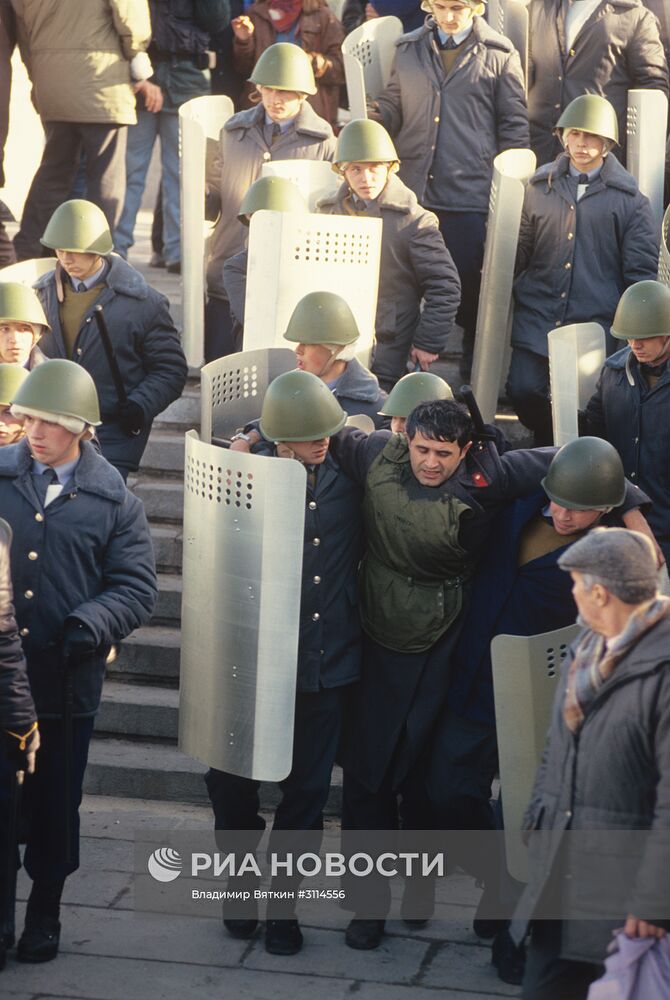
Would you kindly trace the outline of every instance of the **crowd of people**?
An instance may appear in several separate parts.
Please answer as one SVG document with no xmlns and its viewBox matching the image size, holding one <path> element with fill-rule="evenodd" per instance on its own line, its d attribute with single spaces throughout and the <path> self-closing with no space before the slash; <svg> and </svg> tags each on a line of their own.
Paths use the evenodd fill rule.
<svg viewBox="0 0 670 1000">
<path fill-rule="evenodd" d="M 670 289 L 657 279 L 660 231 L 647 198 L 624 163 L 628 90 L 668 90 L 668 11 L 633 0 L 530 0 L 528 75 L 512 42 L 489 25 L 481 0 L 346 3 L 340 20 L 324 0 L 86 0 L 1 0 L 0 5 L 0 141 L 6 138 L 12 51 L 18 40 L 45 133 L 45 147 L 13 243 L 2 229 L 2 263 L 55 255 L 55 265 L 33 285 L 0 279 L 0 518 L 0 726 L 0 857 L 16 857 L 17 774 L 23 775 L 24 865 L 33 884 L 16 956 L 23 962 L 48 962 L 59 953 L 61 891 L 79 863 L 78 811 L 89 746 L 110 648 L 151 617 L 158 591 L 146 514 L 125 481 L 139 467 L 154 418 L 183 392 L 188 368 L 168 303 L 128 260 L 155 139 L 161 142 L 161 188 L 154 219 L 152 265 L 179 274 L 181 262 L 178 109 L 193 97 L 225 91 L 235 103 L 205 170 L 207 208 L 214 225 L 206 265 L 205 358 L 209 361 L 243 349 L 250 217 L 260 209 L 305 214 L 306 198 L 291 181 L 260 175 L 269 160 L 329 161 L 340 185 L 315 207 L 322 214 L 381 220 L 381 259 L 373 347 L 368 368 L 360 359 L 360 331 L 346 295 L 313 289 L 299 301 L 284 332 L 297 366 L 270 383 L 257 420 L 238 430 L 230 448 L 301 463 L 307 474 L 292 769 L 282 783 L 274 830 L 321 830 L 334 762 L 343 764 L 342 830 L 500 830 L 503 813 L 490 799 L 498 761 L 490 643 L 499 633 L 528 636 L 580 622 L 585 628 L 563 664 L 547 744 L 524 825 L 527 832 L 554 833 L 551 849 L 531 845 L 530 877 L 514 921 L 489 916 L 507 880 L 501 856 L 465 851 L 455 860 L 485 887 L 473 932 L 492 941 L 492 960 L 502 980 L 523 985 L 524 1000 L 583 1000 L 603 969 L 610 933 L 619 924 L 629 938 L 664 938 L 670 922 L 657 905 L 668 869 L 665 844 L 642 853 L 625 913 L 595 921 L 586 912 L 571 873 L 590 860 L 563 840 L 564 833 L 614 828 L 668 832 L 670 600 L 659 592 L 658 574 L 670 554 L 669 421 Z M 461 379 L 470 379 L 494 157 L 529 147 L 538 159 L 524 196 L 516 265 L 511 365 L 505 392 L 536 447 L 516 450 L 431 369 L 462 329 Z M 605 329 L 609 356 L 579 421 L 581 436 L 557 451 L 553 444 L 547 334 L 556 327 L 595 320 Z M 343 39 L 358 23 L 389 14 L 403 21 L 387 87 L 369 103 L 368 118 L 343 124 Z M 262 830 L 257 781 L 212 767 L 205 777 L 218 831 Z M 387 884 L 348 885 L 346 945 L 372 951 L 384 939 L 385 919 L 370 916 L 369 893 L 387 907 Z M 278 956 L 299 952 L 304 939 L 296 913 L 268 905 L 265 948 Z M 0 867 L 0 969 L 15 941 L 12 863 Z M 260 914 L 232 915 L 224 910 L 226 932 L 245 940 L 256 934 Z M 550 885 L 575 919 L 537 919 Z M 344 423 L 362 414 L 375 426 L 370 433 Z M 431 892 L 418 922 L 433 916 Z"/>
</svg>

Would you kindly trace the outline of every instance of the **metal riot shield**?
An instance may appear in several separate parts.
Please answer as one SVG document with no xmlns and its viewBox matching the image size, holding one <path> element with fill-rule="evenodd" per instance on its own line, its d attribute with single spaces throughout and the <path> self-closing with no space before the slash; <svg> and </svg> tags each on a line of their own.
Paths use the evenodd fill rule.
<svg viewBox="0 0 670 1000">
<path fill-rule="evenodd" d="M 512 311 L 512 288 L 525 184 L 536 168 L 536 155 L 529 149 L 510 149 L 495 157 L 490 197 L 486 239 L 473 359 L 472 387 L 485 422 L 490 423 L 494 421 L 501 380 L 507 372 Z"/>
<path fill-rule="evenodd" d="M 584 408 L 593 394 L 606 357 L 604 329 L 597 323 L 578 323 L 551 330 L 548 334 L 548 344 L 554 445 L 561 446 L 579 437 L 578 422 L 578 410 Z"/>
<path fill-rule="evenodd" d="M 341 46 L 343 57 L 347 89 L 352 119 L 367 119 L 367 99 L 373 100 L 381 94 L 387 85 L 393 61 L 396 40 L 403 32 L 403 26 L 399 18 L 392 16 L 386 16 L 365 21 L 345 38 Z"/>
<path fill-rule="evenodd" d="M 204 366 L 201 370 L 201 440 L 209 444 L 214 436 L 218 439 L 229 439 L 236 430 L 260 416 L 264 396 L 268 386 L 277 376 L 297 367 L 294 350 L 284 347 L 242 352 L 220 358 Z"/>
<path fill-rule="evenodd" d="M 345 426 L 355 428 L 369 435 L 371 433 L 376 429 L 373 421 L 367 414 L 352 414 L 347 417 L 346 424 Z"/>
<path fill-rule="evenodd" d="M 666 125 L 668 110 L 668 102 L 666 97 L 660 90 L 642 89 L 628 90 L 627 129 L 627 168 L 637 181 L 640 189 L 649 199 L 656 224 L 660 230 L 663 219 L 663 205 L 666 147 Z"/>
<path fill-rule="evenodd" d="M 204 357 L 204 316 L 206 241 L 211 225 L 205 223 L 205 181 L 207 164 L 214 157 L 221 128 L 234 111 L 232 101 L 226 96 L 203 96 L 186 101 L 179 109 L 180 151 L 181 228 L 183 323 L 183 345 L 189 366 L 200 367 Z"/>
<path fill-rule="evenodd" d="M 490 0 L 488 8 L 488 22 L 493 29 L 506 36 L 518 51 L 525 80 L 527 86 L 528 74 L 529 20 L 527 6 L 519 0 Z"/>
<path fill-rule="evenodd" d="M 661 236 L 659 260 L 658 275 L 658 280 L 670 287 L 670 205 L 664 215 L 661 230 Z"/>
<path fill-rule="evenodd" d="M 232 452 L 200 441 L 194 430 L 186 435 L 185 472 L 182 630 L 179 726 L 179 749 L 212 767 L 255 780 L 280 781 L 290 772 L 292 758 L 306 483 L 306 469 L 298 462 Z"/>
<path fill-rule="evenodd" d="M 31 286 L 41 277 L 45 274 L 55 269 L 57 258 L 42 258 L 30 259 L 8 265 L 0 269 L 0 281 L 5 282 L 17 282 L 26 285 Z"/>
<path fill-rule="evenodd" d="M 300 190 L 308 205 L 310 212 L 314 211 L 319 200 L 334 193 L 343 181 L 333 169 L 331 161 L 295 160 L 271 161 L 263 164 L 261 171 L 261 176 L 279 176 L 295 184 Z"/>
<path fill-rule="evenodd" d="M 382 223 L 380 219 L 316 214 L 302 215 L 259 210 L 251 218 L 250 226 L 244 333 L 244 350 L 286 345 L 283 335 L 291 315 L 299 300 L 311 291 L 329 291 L 344 297 L 354 313 L 360 332 L 357 353 L 358 359 L 368 366 L 374 336 L 381 244 Z"/>
<path fill-rule="evenodd" d="M 579 626 L 573 625 L 561 629 L 529 637 L 497 635 L 491 643 L 491 652 L 495 706 L 507 865 L 510 875 L 521 882 L 528 879 L 526 850 L 521 837 L 522 819 L 529 803 L 537 768 L 540 762 L 551 717 L 560 664 L 567 654 L 569 646 L 579 633 Z"/>
</svg>

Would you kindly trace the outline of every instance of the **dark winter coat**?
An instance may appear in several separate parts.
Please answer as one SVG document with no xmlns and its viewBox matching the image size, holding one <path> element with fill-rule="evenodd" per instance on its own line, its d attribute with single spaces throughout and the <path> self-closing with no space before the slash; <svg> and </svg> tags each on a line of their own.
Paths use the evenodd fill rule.
<svg viewBox="0 0 670 1000">
<path fill-rule="evenodd" d="M 207 51 L 210 47 L 210 37 L 224 30 L 230 19 L 230 8 L 228 0 L 149 0 L 152 29 L 152 41 L 148 51 L 154 68 L 153 82 L 160 86 L 164 96 L 163 111 L 176 111 L 187 100 L 210 93 L 210 78 L 205 72 L 208 64 Z"/>
<path fill-rule="evenodd" d="M 6 521 L 0 519 L 0 729 L 7 729 L 23 735 L 36 720 L 36 711 L 31 693 L 25 661 L 14 610 L 10 560 L 11 531 Z"/>
<path fill-rule="evenodd" d="M 440 154 L 448 181 L 440 192 L 443 204 L 430 206 L 456 212 L 488 212 L 493 158 L 508 148 L 527 147 L 529 139 L 524 83 L 519 57 L 511 42 L 493 30 L 479 17 L 475 17 L 472 32 L 464 44 L 464 51 L 446 78 L 433 33 L 434 20 L 429 16 L 422 28 L 398 38 L 389 85 L 377 101 L 382 122 L 392 134 L 401 163 L 399 176 L 414 192 L 422 205 L 434 158 Z"/>
<path fill-rule="evenodd" d="M 295 122 L 295 126 L 279 136 L 270 148 L 265 140 L 263 131 L 264 111 L 262 106 L 240 112 L 229 119 L 221 130 L 217 153 L 207 173 L 208 199 L 221 213 L 211 237 L 207 265 L 207 294 L 224 299 L 223 266 L 225 261 L 242 250 L 248 235 L 248 228 L 238 221 L 237 217 L 242 200 L 249 187 L 260 176 L 263 164 L 272 160 L 303 159 L 331 161 L 335 153 L 336 143 L 331 126 L 322 118 L 318 117 L 310 105 L 304 102 Z"/>
<path fill-rule="evenodd" d="M 23 642 L 32 692 L 39 716 L 59 716 L 63 710 L 61 644 L 66 619 L 81 621 L 94 636 L 98 647 L 73 668 L 74 709 L 75 715 L 94 715 L 99 705 L 106 660 L 111 645 L 148 621 L 156 602 L 157 590 L 152 543 L 142 503 L 127 490 L 119 474 L 89 442 L 83 442 L 72 488 L 63 492 L 44 509 L 35 491 L 31 474 L 32 461 L 26 441 L 0 449 L 0 508 L 12 528 L 11 567 L 16 605 L 16 616 Z"/>
<path fill-rule="evenodd" d="M 382 244 L 378 298 L 375 324 L 377 344 L 382 346 L 375 358 L 374 371 L 382 377 L 397 378 L 404 373 L 407 356 L 412 345 L 426 351 L 439 354 L 444 350 L 453 329 L 460 300 L 460 282 L 458 273 L 438 227 L 437 217 L 419 205 L 413 192 L 393 174 L 380 194 L 364 215 L 382 219 Z M 345 182 L 335 194 L 319 201 L 318 211 L 327 214 L 348 215 L 344 202 L 350 190 Z M 384 354 L 388 345 L 388 359 Z"/>
<path fill-rule="evenodd" d="M 628 89 L 660 89 L 668 95 L 668 70 L 655 16 L 637 0 L 603 0 L 577 35 L 572 49 L 566 51 L 561 0 L 531 0 L 528 8 L 530 37 L 528 103 L 532 145 L 540 166 L 553 160 L 561 148 L 551 132 L 562 112 L 572 100 L 586 92 L 599 94 L 611 102 L 618 117 L 620 142 L 625 143 Z"/>
<path fill-rule="evenodd" d="M 106 286 L 84 317 L 71 359 L 83 366 L 92 376 L 98 392 L 103 425 L 97 430 L 102 452 L 113 465 L 131 471 L 137 469 L 149 435 L 153 419 L 181 395 L 187 376 L 187 365 L 178 335 L 171 317 L 167 299 L 148 285 L 141 274 L 119 256 L 113 254 L 108 258 L 111 265 L 104 280 Z M 139 436 L 127 436 L 118 423 L 119 399 L 93 314 L 95 305 L 102 305 L 121 375 L 129 400 L 138 404 L 143 411 L 145 427 Z M 40 339 L 40 348 L 48 358 L 67 357 L 61 329 L 55 271 L 51 271 L 34 285 L 52 330 Z"/>
<path fill-rule="evenodd" d="M 340 87 L 345 81 L 341 45 L 344 39 L 344 31 L 340 22 L 324 1 L 317 9 L 300 13 L 296 41 L 307 53 L 319 53 L 328 59 L 329 66 L 324 75 L 316 80 L 317 93 L 307 98 L 317 114 L 333 125 L 337 120 Z M 245 13 L 254 24 L 254 33 L 245 42 L 234 36 L 233 45 L 233 67 L 244 79 L 248 79 L 256 63 L 264 51 L 277 41 L 277 32 L 271 19 L 267 0 L 259 0 L 246 9 Z M 243 91 L 242 107 L 251 107 L 250 95 L 255 89 L 255 84 L 247 83 Z"/>
<path fill-rule="evenodd" d="M 543 165 L 531 178 L 526 189 L 520 230 L 514 300 L 513 345 L 546 357 L 548 353 L 547 333 L 553 328 L 577 322 L 597 322 L 608 332 L 619 300 L 624 290 L 634 282 L 657 277 L 659 241 L 648 199 L 639 190 L 635 180 L 611 154 L 606 157 L 600 173 L 577 203 L 577 179 L 569 175 L 569 158 L 562 154 L 554 163 Z"/>
<path fill-rule="evenodd" d="M 621 456 L 626 476 L 648 493 L 653 502 L 647 517 L 659 544 L 670 563 L 670 424 L 668 418 L 670 411 L 670 366 L 666 363 L 665 372 L 650 391 L 629 346 L 606 359 L 595 392 L 581 417 L 580 430 L 582 434 L 599 436 L 609 441 Z"/>
<path fill-rule="evenodd" d="M 668 845 L 670 826 L 670 621 L 666 618 L 650 629 L 617 664 L 610 678 L 603 684 L 576 737 L 564 724 L 562 710 L 569 662 L 563 663 L 546 746 L 523 826 L 555 833 L 552 837 L 531 838 L 530 881 L 519 905 L 519 917 L 512 925 L 513 936 L 519 941 L 527 929 L 527 914 L 532 914 L 550 877 L 559 847 L 564 847 L 560 870 L 560 896 L 573 919 L 563 922 L 560 957 L 575 961 L 603 963 L 613 930 L 622 925 L 628 913 L 653 922 L 659 915 L 656 904 L 664 888 L 666 902 L 670 856 Z M 598 891 L 593 882 L 613 845 L 607 838 L 607 830 L 663 830 L 663 845 L 657 841 L 646 849 L 625 859 L 638 867 L 632 882 L 613 868 L 611 857 Z M 618 899 L 624 897 L 623 889 L 629 886 L 625 907 L 616 920 L 609 919 L 604 900 L 611 880 Z M 565 844 L 564 830 L 597 832 Z M 602 904 L 603 920 L 579 919 Z"/>
<path fill-rule="evenodd" d="M 361 667 L 361 629 L 358 611 L 356 575 L 362 547 L 361 489 L 343 473 L 329 454 L 324 463 L 318 467 L 314 486 L 307 485 L 306 497 L 298 659 L 298 692 L 317 692 L 320 687 L 331 688 L 346 685 L 358 679 Z M 275 448 L 265 441 L 253 448 L 255 453 L 274 454 Z"/>
</svg>

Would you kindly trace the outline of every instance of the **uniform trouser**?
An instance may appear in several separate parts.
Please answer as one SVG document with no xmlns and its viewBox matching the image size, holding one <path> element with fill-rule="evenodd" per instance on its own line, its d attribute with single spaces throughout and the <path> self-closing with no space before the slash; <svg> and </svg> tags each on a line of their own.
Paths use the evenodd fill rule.
<svg viewBox="0 0 670 1000">
<path fill-rule="evenodd" d="M 461 377 L 469 377 L 472 361 L 479 300 L 486 231 L 487 214 L 468 212 L 448 212 L 432 209 L 438 217 L 440 230 L 458 272 L 461 283 L 461 300 L 456 319 L 464 331 L 463 338 L 463 351 L 461 365 Z"/>
<path fill-rule="evenodd" d="M 39 241 L 51 216 L 57 207 L 68 198 L 79 164 L 82 151 L 86 156 L 86 182 L 88 199 L 98 205 L 105 214 L 110 230 L 114 231 L 123 207 L 125 192 L 125 163 L 127 126 L 65 122 L 45 122 L 45 145 L 40 165 L 33 179 L 24 208 L 20 229 L 13 242 L 19 260 L 42 256 L 46 252 Z"/>
<path fill-rule="evenodd" d="M 560 958 L 561 936 L 561 921 L 535 921 L 532 928 L 524 975 L 522 993 L 523 1000 L 586 1000 L 590 984 L 602 975 L 603 967 L 596 964 L 568 960 Z"/>
<path fill-rule="evenodd" d="M 205 307 L 204 320 L 204 354 L 205 362 L 209 362 L 233 353 L 237 350 L 234 334 L 234 324 L 228 300 L 211 296 L 207 300 Z"/>
<path fill-rule="evenodd" d="M 535 446 L 543 446 L 553 443 L 552 414 L 550 402 L 549 362 L 547 357 L 522 348 L 513 348 L 506 388 L 507 394 L 521 422 L 535 433 Z"/>
<path fill-rule="evenodd" d="M 296 697 L 292 767 L 288 776 L 278 783 L 282 796 L 275 813 L 273 831 L 321 831 L 323 827 L 323 812 L 328 798 L 332 771 L 340 739 L 342 713 L 347 687 L 321 688 L 318 692 L 299 692 Z M 266 824 L 260 813 L 260 782 L 211 768 L 204 777 L 214 813 L 216 830 L 230 830 L 259 831 L 259 837 Z M 258 841 L 250 844 L 248 849 L 254 851 Z"/>
<path fill-rule="evenodd" d="M 411 335 L 394 339 L 389 337 L 388 341 L 377 340 L 374 347 L 373 359 L 370 369 L 377 377 L 380 385 L 385 391 L 390 392 L 397 381 L 407 373 L 409 352 L 412 346 L 412 340 Z"/>
<path fill-rule="evenodd" d="M 79 867 L 79 808 L 82 796 L 82 787 L 94 721 L 93 717 L 74 719 L 73 727 L 72 770 L 70 788 L 69 823 L 65 807 L 66 792 L 64 731 L 61 719 L 40 719 L 39 725 L 41 744 L 38 752 L 35 774 L 25 776 L 21 799 L 21 840 L 26 842 L 23 864 L 32 881 L 50 885 L 62 881 Z M 0 748 L 0 857 L 3 865 L 11 846 L 7 844 L 11 769 L 2 744 Z"/>
</svg>

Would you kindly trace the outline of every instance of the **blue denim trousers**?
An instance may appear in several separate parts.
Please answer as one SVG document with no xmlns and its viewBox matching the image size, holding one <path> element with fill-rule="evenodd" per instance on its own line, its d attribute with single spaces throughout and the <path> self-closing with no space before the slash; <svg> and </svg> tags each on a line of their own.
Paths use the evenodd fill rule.
<svg viewBox="0 0 670 1000">
<path fill-rule="evenodd" d="M 180 237 L 179 132 L 177 111 L 162 111 L 158 113 L 151 113 L 142 108 L 137 108 L 138 123 L 128 128 L 126 160 L 126 191 L 123 211 L 114 235 L 115 249 L 125 257 L 133 244 L 136 217 L 140 207 L 155 140 L 160 137 L 161 149 L 163 228 L 164 258 L 169 263 L 181 260 Z"/>
</svg>

